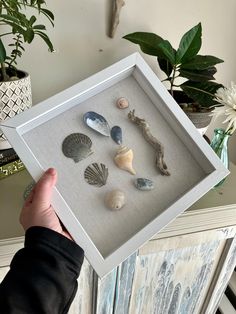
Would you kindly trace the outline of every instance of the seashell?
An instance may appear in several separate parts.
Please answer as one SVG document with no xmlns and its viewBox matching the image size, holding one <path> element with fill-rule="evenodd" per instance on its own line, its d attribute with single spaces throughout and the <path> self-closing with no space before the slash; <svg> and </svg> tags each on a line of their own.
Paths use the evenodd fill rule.
<svg viewBox="0 0 236 314">
<path fill-rule="evenodd" d="M 114 126 L 113 128 L 112 126 L 111 133 L 111 137 L 117 144 L 121 145 L 122 143 L 122 129 L 118 126 Z"/>
<path fill-rule="evenodd" d="M 91 149 L 92 143 L 91 139 L 86 135 L 81 133 L 72 133 L 65 138 L 62 144 L 62 150 L 64 155 L 69 158 L 72 158 L 76 163 L 84 159 L 93 153 Z"/>
<path fill-rule="evenodd" d="M 105 185 L 108 177 L 108 169 L 104 164 L 100 163 L 101 164 L 96 163 L 92 163 L 85 169 L 84 176 L 85 179 L 88 184 L 97 186 L 98 187 Z"/>
<path fill-rule="evenodd" d="M 125 146 L 121 146 L 118 150 L 114 158 L 114 160 L 116 164 L 119 168 L 127 171 L 131 173 L 132 174 L 136 174 L 136 172 L 133 168 L 132 164 L 133 158 L 133 150 Z"/>
<path fill-rule="evenodd" d="M 120 98 L 116 101 L 117 108 L 118 107 L 120 109 L 124 109 L 128 107 L 129 105 L 129 103 L 127 99 L 123 97 L 122 97 Z"/>
<path fill-rule="evenodd" d="M 110 128 L 105 118 L 97 113 L 92 111 L 88 111 L 90 112 L 85 113 L 83 117 L 84 122 L 91 128 L 97 132 L 105 136 L 110 136 Z"/>
<path fill-rule="evenodd" d="M 122 190 L 115 190 L 111 191 L 106 194 L 105 199 L 105 203 L 107 207 L 113 211 L 120 210 L 125 204 L 125 196 L 124 192 L 120 191 Z"/>
<path fill-rule="evenodd" d="M 154 188 L 154 184 L 153 181 L 150 180 L 145 178 L 137 178 L 136 180 L 135 178 L 134 184 L 137 189 L 144 191 L 149 191 L 153 189 Z"/>
</svg>

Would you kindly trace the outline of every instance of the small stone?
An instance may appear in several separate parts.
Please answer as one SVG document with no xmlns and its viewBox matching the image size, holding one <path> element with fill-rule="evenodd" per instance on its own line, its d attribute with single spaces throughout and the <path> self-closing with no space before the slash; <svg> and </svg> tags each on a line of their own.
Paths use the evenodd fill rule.
<svg viewBox="0 0 236 314">
<path fill-rule="evenodd" d="M 140 190 L 145 191 L 149 191 L 153 189 L 154 188 L 154 184 L 153 181 L 150 180 L 145 178 L 137 178 L 134 182 L 135 187 Z"/>
</svg>

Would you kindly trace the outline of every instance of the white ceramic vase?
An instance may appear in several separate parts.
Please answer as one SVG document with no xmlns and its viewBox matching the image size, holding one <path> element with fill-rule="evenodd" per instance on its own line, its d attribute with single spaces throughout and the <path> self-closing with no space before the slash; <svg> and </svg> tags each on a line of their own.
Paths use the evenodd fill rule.
<svg viewBox="0 0 236 314">
<path fill-rule="evenodd" d="M 3 82 L 0 82 L 0 125 L 4 121 L 24 111 L 32 106 L 32 99 L 31 84 L 30 77 L 28 73 L 22 71 L 18 71 L 18 72 L 22 78 L 15 80 Z M 6 139 L 4 135 L 0 129 L 0 150 L 11 148 L 10 143 Z"/>
</svg>

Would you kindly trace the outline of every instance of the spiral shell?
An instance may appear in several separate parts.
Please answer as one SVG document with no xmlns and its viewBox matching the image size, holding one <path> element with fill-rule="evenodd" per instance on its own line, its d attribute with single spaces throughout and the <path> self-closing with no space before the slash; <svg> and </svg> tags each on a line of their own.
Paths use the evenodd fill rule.
<svg viewBox="0 0 236 314">
<path fill-rule="evenodd" d="M 105 185 L 108 177 L 108 169 L 104 164 L 100 163 L 101 164 L 95 163 L 93 163 L 90 165 L 85 169 L 84 176 L 85 179 L 88 184 L 93 185 L 99 187 Z"/>
<path fill-rule="evenodd" d="M 65 138 L 62 144 L 62 150 L 64 155 L 69 158 L 72 158 L 76 163 L 84 159 L 93 153 L 91 149 L 92 143 L 91 139 L 86 135 L 81 133 L 72 133 Z"/>
<path fill-rule="evenodd" d="M 106 206 L 111 210 L 114 211 L 120 210 L 125 204 L 125 193 L 120 190 L 116 189 L 111 191 L 106 194 L 105 201 Z"/>
<path fill-rule="evenodd" d="M 134 175 L 136 172 L 133 168 L 132 164 L 133 158 L 133 150 L 125 146 L 121 146 L 118 150 L 114 158 L 114 160 L 116 164 L 119 168 L 129 172 Z"/>
<path fill-rule="evenodd" d="M 116 102 L 116 106 L 120 109 L 124 109 L 128 107 L 129 105 L 129 103 L 127 99 L 123 97 L 119 98 Z"/>
</svg>

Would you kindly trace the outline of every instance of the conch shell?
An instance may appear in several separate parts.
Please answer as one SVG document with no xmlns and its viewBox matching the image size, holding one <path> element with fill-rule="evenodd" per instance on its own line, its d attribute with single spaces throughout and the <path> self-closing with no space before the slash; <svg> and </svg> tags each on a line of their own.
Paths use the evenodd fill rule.
<svg viewBox="0 0 236 314">
<path fill-rule="evenodd" d="M 107 193 L 105 199 L 105 203 L 108 208 L 113 211 L 120 210 L 125 204 L 125 195 L 123 191 L 116 189 L 117 190 L 113 190 Z"/>
<path fill-rule="evenodd" d="M 121 146 L 118 150 L 114 158 L 114 160 L 116 164 L 119 168 L 129 172 L 134 175 L 136 172 L 133 168 L 132 164 L 133 158 L 133 150 L 125 146 Z"/>
</svg>

